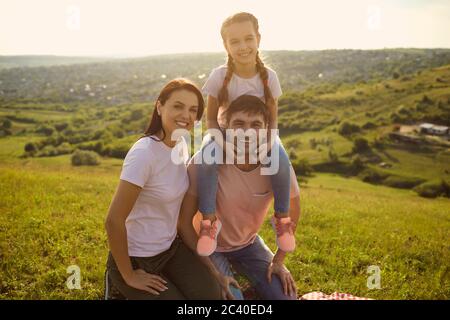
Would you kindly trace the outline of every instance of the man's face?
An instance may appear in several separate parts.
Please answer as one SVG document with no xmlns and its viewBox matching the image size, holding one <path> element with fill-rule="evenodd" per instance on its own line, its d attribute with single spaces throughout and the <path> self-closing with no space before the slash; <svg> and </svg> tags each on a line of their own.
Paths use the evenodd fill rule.
<svg viewBox="0 0 450 320">
<path fill-rule="evenodd" d="M 228 125 L 228 129 L 235 130 L 235 135 L 236 133 L 238 138 L 234 139 L 234 143 L 235 147 L 237 147 L 245 145 L 245 154 L 251 153 L 249 151 L 254 151 L 253 149 L 258 147 L 259 138 L 261 134 L 266 134 L 265 130 L 260 129 L 267 129 L 267 125 L 262 114 L 251 114 L 241 111 L 232 114 Z M 241 134 L 245 132 L 245 135 Z"/>
</svg>

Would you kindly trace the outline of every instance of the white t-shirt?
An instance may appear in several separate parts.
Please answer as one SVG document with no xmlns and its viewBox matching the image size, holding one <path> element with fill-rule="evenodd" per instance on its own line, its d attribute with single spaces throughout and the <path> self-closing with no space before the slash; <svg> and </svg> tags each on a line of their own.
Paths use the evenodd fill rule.
<svg viewBox="0 0 450 320">
<path fill-rule="evenodd" d="M 186 165 L 187 157 L 180 165 L 173 161 L 171 157 L 173 149 L 161 142 L 156 141 L 149 137 L 145 137 L 138 140 L 132 147 L 127 154 L 124 161 L 120 179 L 136 185 L 142 188 L 140 193 L 126 221 L 128 248 L 129 256 L 140 257 L 149 257 L 154 256 L 169 249 L 177 234 L 177 222 L 182 201 L 189 184 Z"/>
<path fill-rule="evenodd" d="M 264 88 L 259 72 L 253 78 L 243 78 L 233 73 L 231 80 L 227 87 L 228 89 L 228 101 L 230 103 L 241 95 L 252 95 L 258 97 L 265 103 Z M 220 89 L 222 88 L 224 79 L 227 71 L 227 65 L 222 65 L 212 70 L 211 74 L 202 88 L 202 92 L 206 95 L 210 95 L 217 99 Z M 268 74 L 268 84 L 273 97 L 278 100 L 282 93 L 281 87 L 276 72 L 269 68 L 267 68 Z M 226 123 L 223 114 L 225 108 L 221 106 L 218 113 L 218 122 L 221 127 L 225 127 Z"/>
</svg>

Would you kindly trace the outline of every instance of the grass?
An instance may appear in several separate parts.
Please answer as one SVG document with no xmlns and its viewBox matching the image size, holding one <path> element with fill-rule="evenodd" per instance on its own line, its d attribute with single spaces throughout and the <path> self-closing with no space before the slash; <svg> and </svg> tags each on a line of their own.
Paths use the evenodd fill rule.
<svg viewBox="0 0 450 320">
<path fill-rule="evenodd" d="M 323 291 L 329 294 L 336 291 L 378 299 L 448 299 L 450 295 L 450 251 L 448 245 L 449 229 L 450 200 L 441 198 L 435 201 L 419 198 L 413 192 L 370 185 L 355 179 L 345 179 L 334 175 L 322 174 L 309 180 L 307 186 L 302 188 L 301 193 L 302 216 L 297 232 L 298 249 L 287 261 L 299 288 L 299 292 Z M 381 289 L 368 289 L 366 285 L 368 276 L 367 269 L 369 265 L 378 265 L 381 270 Z M 269 239 L 270 247 L 274 250 L 274 236 L 267 222 L 261 234 L 265 239 Z"/>
<path fill-rule="evenodd" d="M 336 291 L 378 299 L 450 299 L 450 198 L 425 199 L 420 197 L 413 191 L 368 184 L 356 179 L 321 173 L 309 178 L 301 188 L 302 215 L 296 236 L 298 245 L 296 252 L 288 256 L 287 265 L 296 280 L 300 295 L 316 290 L 330 294 Z M 47 158 L 21 158 L 26 143 L 40 140 L 44 137 L 19 135 L 0 138 L 0 299 L 101 299 L 103 292 L 103 276 L 108 248 L 103 223 L 119 177 L 122 160 L 103 158 L 97 167 L 71 167 L 69 155 Z M 410 80 L 393 79 L 380 82 L 344 86 L 336 92 L 323 94 L 310 93 L 312 106 L 307 108 L 304 118 L 312 123 L 334 117 L 361 125 L 369 121 L 380 123 L 380 117 L 388 119 L 391 112 L 398 110 L 400 105 L 412 109 L 425 94 L 435 101 L 449 101 L 448 83 L 437 83 L 435 78 L 450 79 L 450 65 L 409 76 Z M 450 177 L 450 154 L 444 148 L 430 147 L 431 152 L 416 150 L 406 145 L 386 145 L 384 150 L 372 150 L 385 162 L 392 164 L 392 168 L 382 169 L 373 164 L 379 170 L 403 178 L 421 178 L 428 181 Z M 329 147 L 320 143 L 314 150 L 310 145 L 311 138 L 317 141 L 329 139 L 333 140 L 333 148 L 341 160 L 347 161 L 354 142 L 332 131 L 338 125 L 334 124 L 317 131 L 293 133 L 283 137 L 284 146 L 291 143 L 298 158 L 308 160 L 311 165 L 327 162 Z M 21 110 L 20 114 L 44 122 L 69 121 L 75 114 L 53 111 L 47 106 L 36 105 L 34 110 Z M 81 270 L 81 290 L 68 290 L 65 284 L 68 275 L 65 270 L 71 265 L 78 265 Z M 381 271 L 381 289 L 367 289 L 367 268 L 372 265 L 379 266 Z M 371 141 L 387 133 L 392 126 L 388 123 L 357 134 Z M 261 232 L 268 245 L 275 251 L 274 235 L 267 220 Z M 83 127 L 103 128 L 108 122 L 90 119 Z M 30 128 L 29 124 L 13 121 L 13 132 Z M 132 145 L 137 136 L 128 136 L 113 142 Z M 13 109 L 0 108 L 0 116 L 15 114 Z M 302 119 L 296 110 L 290 110 L 295 120 Z M 123 110 L 119 107 L 110 107 L 107 111 Z M 429 112 L 438 112 L 435 104 Z M 78 115 L 87 117 L 84 111 Z"/>
<path fill-rule="evenodd" d="M 35 163 L 25 163 L 16 167 L 2 166 L 0 177 L 0 199 L 2 199 L 0 209 L 0 227 L 1 231 L 0 248 L 1 255 L 0 298 L 29 299 L 99 299 L 103 290 L 101 281 L 104 268 L 107 249 L 103 221 L 118 178 L 119 166 L 113 173 L 105 168 L 72 168 L 68 167 L 63 170 L 55 170 L 37 162 Z M 83 288 L 81 291 L 70 291 L 65 286 L 66 268 L 74 264 L 81 267 Z"/>
<path fill-rule="evenodd" d="M 411 191 L 370 185 L 354 179 L 346 179 L 333 175 L 321 174 L 312 178 L 301 189 L 302 216 L 297 233 L 298 250 L 287 259 L 287 265 L 297 282 L 300 294 L 318 290 L 328 293 L 338 291 L 379 299 L 450 299 L 449 254 L 448 242 L 450 226 L 449 216 L 450 200 L 442 198 L 431 200 L 418 197 Z M 107 252 L 107 245 L 103 222 L 120 174 L 120 162 L 104 162 L 98 167 L 71 167 L 67 156 L 48 159 L 32 159 L 0 164 L 0 299 L 101 299 L 103 291 L 103 275 Z M 66 268 L 74 264 L 81 268 L 81 290 L 66 289 Z M 367 269 L 371 264 L 381 267 L 381 289 L 366 289 Z M 274 237 L 267 220 L 261 233 L 270 247 L 274 249 Z"/>
</svg>

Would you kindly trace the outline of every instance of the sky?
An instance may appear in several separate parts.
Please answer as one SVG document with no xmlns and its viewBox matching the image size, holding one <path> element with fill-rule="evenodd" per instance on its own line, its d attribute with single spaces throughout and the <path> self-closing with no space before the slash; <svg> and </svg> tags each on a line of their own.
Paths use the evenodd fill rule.
<svg viewBox="0 0 450 320">
<path fill-rule="evenodd" d="M 219 30 L 222 22 L 227 16 L 240 11 L 250 12 L 258 18 L 262 38 L 260 48 L 265 50 L 371 49 L 409 47 L 422 48 L 450 48 L 450 0 L 234 0 L 32 0 L 0 0 L 0 55 L 50 54 L 55 55 L 109 56 L 142 56 L 169 53 L 202 52 L 221 52 L 223 48 Z"/>
</svg>

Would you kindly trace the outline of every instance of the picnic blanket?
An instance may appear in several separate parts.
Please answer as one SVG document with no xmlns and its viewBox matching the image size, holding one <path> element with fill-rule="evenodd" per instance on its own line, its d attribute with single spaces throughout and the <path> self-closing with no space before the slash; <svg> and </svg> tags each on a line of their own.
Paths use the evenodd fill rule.
<svg viewBox="0 0 450 320">
<path fill-rule="evenodd" d="M 300 297 L 300 300 L 374 300 L 372 299 L 361 297 L 357 297 L 350 294 L 345 293 L 341 293 L 335 292 L 330 295 L 328 295 L 322 292 L 312 292 L 305 294 Z"/>
</svg>

